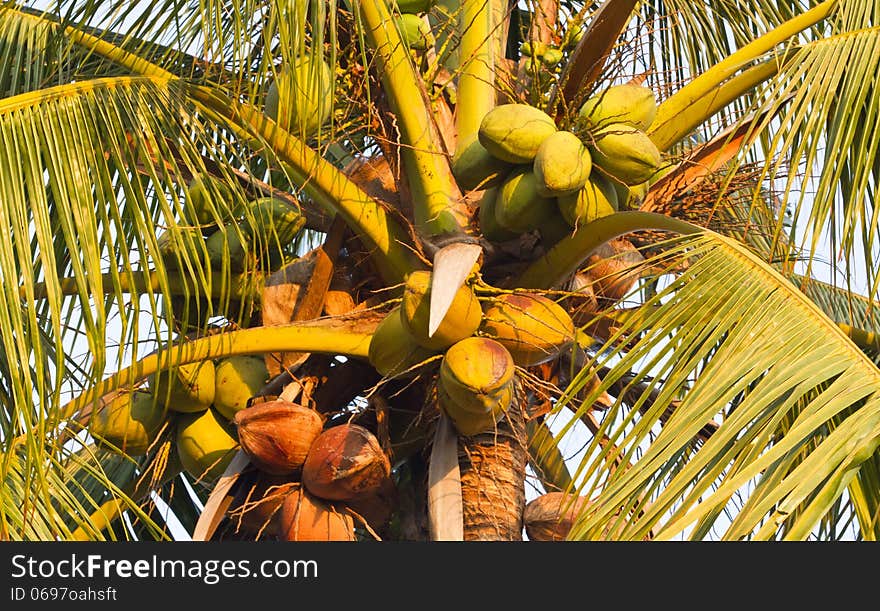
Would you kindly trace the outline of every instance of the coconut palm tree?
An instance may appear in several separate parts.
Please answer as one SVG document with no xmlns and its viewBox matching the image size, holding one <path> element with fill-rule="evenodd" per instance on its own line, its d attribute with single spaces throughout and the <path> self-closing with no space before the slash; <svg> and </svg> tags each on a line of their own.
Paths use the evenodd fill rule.
<svg viewBox="0 0 880 611">
<path fill-rule="evenodd" d="M 1 539 L 169 539 L 187 533 L 197 539 L 338 538 L 506 540 L 531 539 L 867 539 L 880 535 L 880 398 L 875 197 L 880 176 L 880 8 L 867 0 L 695 2 L 540 0 L 153 1 L 148 10 L 127 1 L 4 2 L 0 11 L 0 224 L 8 230 L 0 243 Z M 274 472 L 260 461 L 286 443 L 304 455 L 297 466 Z M 579 158 L 581 177 L 562 189 L 551 184 L 551 173 Z M 318 423 L 306 441 L 290 423 L 291 404 Z M 345 431 L 348 455 L 318 435 Z M 614 106 L 618 91 L 638 92 L 638 101 Z M 360 490 L 347 496 L 323 493 L 331 484 Z"/>
</svg>

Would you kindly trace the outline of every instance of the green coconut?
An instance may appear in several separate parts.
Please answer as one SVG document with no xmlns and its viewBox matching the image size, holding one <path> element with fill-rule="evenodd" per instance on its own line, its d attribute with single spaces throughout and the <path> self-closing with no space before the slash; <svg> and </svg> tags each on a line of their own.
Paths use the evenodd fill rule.
<svg viewBox="0 0 880 611">
<path fill-rule="evenodd" d="M 246 407 L 249 399 L 255 396 L 267 383 L 269 375 L 265 362 L 262 357 L 247 355 L 241 355 L 222 358 L 215 366 L 215 381 L 216 391 L 214 399 L 214 406 L 218 412 L 228 420 L 233 420 L 237 412 Z"/>
<path fill-rule="evenodd" d="M 400 13 L 407 13 L 414 14 L 427 12 L 434 5 L 436 0 L 397 0 L 397 6 Z"/>
<path fill-rule="evenodd" d="M 411 49 L 419 51 L 424 51 L 434 46 L 435 40 L 429 24 L 421 17 L 416 14 L 410 13 L 404 13 L 393 17 L 396 24 L 402 40 Z"/>
<path fill-rule="evenodd" d="M 657 110 L 657 103 L 655 95 L 651 89 L 637 83 L 627 83 L 610 87 L 590 97 L 581 107 L 577 116 L 585 128 L 595 130 L 614 123 L 630 125 L 641 130 L 647 130 L 655 118 Z"/>
<path fill-rule="evenodd" d="M 444 389 L 438 386 L 438 404 L 441 410 L 448 415 L 458 433 L 463 436 L 472 436 L 480 433 L 492 431 L 505 412 L 506 408 L 486 411 L 481 413 L 462 409 L 459 403 L 452 399 Z M 505 403 L 509 406 L 512 399 L 511 391 L 505 391 L 497 402 L 499 406 Z"/>
<path fill-rule="evenodd" d="M 583 143 L 574 133 L 566 131 L 557 131 L 546 139 L 539 148 L 533 163 L 533 167 L 538 194 L 548 198 L 575 193 L 583 187 L 591 173 L 592 163 L 590 153 Z"/>
<path fill-rule="evenodd" d="M 510 163 L 503 161 L 492 155 L 488 151 L 478 140 L 473 140 L 469 144 L 461 146 L 457 149 L 452 164 L 452 172 L 460 188 L 466 191 L 481 189 L 488 189 L 499 186 L 513 167 Z"/>
<path fill-rule="evenodd" d="M 204 486 L 210 487 L 222 474 L 239 447 L 233 426 L 222 418 L 213 408 L 200 413 L 182 415 L 178 420 L 176 434 L 176 445 L 178 456 L 185 471 Z"/>
<path fill-rule="evenodd" d="M 485 189 L 480 199 L 479 206 L 479 223 L 481 232 L 484 238 L 492 242 L 503 242 L 511 240 L 517 237 L 517 234 L 504 228 L 498 223 L 496 215 L 495 208 L 499 190 L 498 188 Z"/>
<path fill-rule="evenodd" d="M 194 176 L 188 184 L 186 191 L 186 200 L 187 204 L 184 208 L 184 217 L 191 225 L 206 226 L 216 225 L 218 216 L 221 220 L 225 217 L 223 206 L 217 206 L 222 202 L 227 202 L 227 207 L 232 207 L 234 196 L 232 189 L 218 179 L 208 174 Z"/>
<path fill-rule="evenodd" d="M 628 186 L 633 186 L 647 181 L 659 168 L 662 160 L 660 152 L 648 136 L 642 131 L 629 125 L 616 122 L 594 133 L 594 145 L 590 148 L 593 163 L 618 181 Z"/>
<path fill-rule="evenodd" d="M 570 226 L 576 228 L 599 218 L 612 214 L 616 211 L 618 203 L 618 195 L 612 181 L 605 177 L 599 172 L 593 172 L 583 188 L 575 194 L 563 196 L 557 199 L 558 206 L 562 216 Z"/>
<path fill-rule="evenodd" d="M 330 118 L 333 111 L 333 74 L 329 65 L 321 58 L 312 59 L 306 55 L 298 58 L 279 72 L 276 79 L 270 84 L 265 101 L 265 113 L 287 131 L 306 139 L 313 137 Z"/>
<path fill-rule="evenodd" d="M 556 202 L 554 198 L 541 196 L 537 189 L 538 181 L 530 166 L 520 166 L 511 173 L 502 185 L 495 203 L 495 214 L 497 223 L 503 228 L 510 232 L 519 234 L 536 229 L 556 212 Z"/>
<path fill-rule="evenodd" d="M 89 432 L 98 442 L 115 450 L 120 450 L 131 457 L 144 454 L 159 434 L 166 417 L 166 410 L 164 404 L 155 402 L 149 392 L 123 390 L 102 396 L 89 421 Z"/>
<path fill-rule="evenodd" d="M 402 374 L 406 370 L 431 356 L 433 352 L 416 342 L 403 323 L 399 306 L 387 314 L 377 327 L 372 336 L 368 352 L 368 359 L 371 365 L 383 376 L 394 376 Z"/>
<path fill-rule="evenodd" d="M 306 221 L 300 210 L 279 199 L 271 197 L 257 198 L 248 204 L 254 217 L 254 222 L 252 234 L 255 239 L 258 235 L 261 241 L 282 246 L 288 245 L 298 236 Z"/>
<path fill-rule="evenodd" d="M 209 259 L 214 270 L 219 271 L 224 268 L 224 262 L 228 269 L 234 271 L 242 271 L 246 267 L 249 250 L 246 240 L 233 225 L 229 225 L 214 233 L 207 239 L 206 244 Z"/>
<path fill-rule="evenodd" d="M 153 394 L 159 402 L 165 403 L 169 410 L 186 413 L 199 412 L 207 410 L 215 399 L 215 375 L 214 364 L 210 359 L 199 362 L 186 364 L 164 371 L 156 372 L 150 376 L 149 385 Z"/>
<path fill-rule="evenodd" d="M 564 308 L 548 298 L 535 293 L 510 293 L 500 295 L 492 300 L 486 307 L 480 330 L 482 334 L 498 341 L 509 351 L 515 363 L 524 367 L 537 365 L 555 358 L 574 340 L 575 331 L 573 321 Z"/>
<path fill-rule="evenodd" d="M 433 335 L 428 336 L 428 327 L 430 311 L 431 285 L 431 273 L 427 271 L 414 271 L 406 279 L 401 306 L 401 321 L 416 343 L 431 350 L 443 350 L 458 341 L 473 334 L 479 327 L 482 315 L 480 304 L 470 286 L 466 284 L 458 289 L 446 314 Z"/>
<path fill-rule="evenodd" d="M 187 269 L 191 267 L 197 267 L 207 268 L 206 240 L 200 230 L 196 228 L 177 226 L 171 226 L 167 230 L 157 237 L 157 255 L 162 261 L 166 269 L 171 270 Z"/>
<path fill-rule="evenodd" d="M 525 104 L 502 104 L 491 109 L 483 118 L 479 128 L 478 137 L 481 144 L 496 158 L 515 164 L 532 163 L 540 146 L 546 138 L 557 131 L 556 124 L 551 117 L 539 109 Z"/>
</svg>

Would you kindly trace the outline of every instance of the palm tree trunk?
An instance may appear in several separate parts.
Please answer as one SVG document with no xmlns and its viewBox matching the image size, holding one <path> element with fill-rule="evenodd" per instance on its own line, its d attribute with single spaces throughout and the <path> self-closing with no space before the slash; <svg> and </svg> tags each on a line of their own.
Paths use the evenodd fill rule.
<svg viewBox="0 0 880 611">
<path fill-rule="evenodd" d="M 522 541 L 522 516 L 525 503 L 525 489 L 524 485 L 527 459 L 527 451 L 524 414 L 520 405 L 514 402 L 505 418 L 498 424 L 497 431 L 459 438 L 459 462 L 461 473 L 464 537 L 465 541 Z"/>
</svg>

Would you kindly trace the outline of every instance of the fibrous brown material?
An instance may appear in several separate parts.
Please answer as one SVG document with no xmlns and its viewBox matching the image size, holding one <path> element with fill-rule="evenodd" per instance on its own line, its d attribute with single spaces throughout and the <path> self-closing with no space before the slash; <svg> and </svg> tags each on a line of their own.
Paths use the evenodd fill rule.
<svg viewBox="0 0 880 611">
<path fill-rule="evenodd" d="M 292 482 L 280 477 L 261 474 L 253 485 L 242 491 L 234 500 L 227 513 L 236 529 L 248 534 L 256 536 L 275 536 L 279 535 L 280 509 L 287 496 L 301 485 L 297 482 Z"/>
<path fill-rule="evenodd" d="M 524 416 L 515 402 L 493 431 L 459 439 L 459 458 L 462 498 L 464 537 L 465 541 L 514 541 L 522 539 L 522 514 L 525 503 L 524 475 L 527 459 Z"/>
</svg>

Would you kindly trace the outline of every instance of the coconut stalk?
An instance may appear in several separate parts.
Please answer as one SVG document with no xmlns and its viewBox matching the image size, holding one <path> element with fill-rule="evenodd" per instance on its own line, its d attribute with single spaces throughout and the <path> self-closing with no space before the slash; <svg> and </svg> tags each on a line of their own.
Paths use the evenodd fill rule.
<svg viewBox="0 0 880 611">
<path fill-rule="evenodd" d="M 539 289 L 548 289 L 575 272 L 594 250 L 607 241 L 634 231 L 647 230 L 662 230 L 687 235 L 702 231 L 700 227 L 683 221 L 659 214 L 643 212 L 621 212 L 599 218 L 578 228 L 573 234 L 564 238 L 558 242 L 543 256 L 532 263 L 515 282 L 516 287 Z"/>
<path fill-rule="evenodd" d="M 458 27 L 460 34 L 460 73 L 458 85 L 458 98 L 455 115 L 455 125 L 457 133 L 457 142 L 456 155 L 468 147 L 474 145 L 477 141 L 480 124 L 486 113 L 494 107 L 496 101 L 494 59 L 493 47 L 494 17 L 491 3 L 486 0 L 463 0 L 458 22 Z"/>
<path fill-rule="evenodd" d="M 401 138 L 400 153 L 414 204 L 416 226 L 424 236 L 440 236 L 446 234 L 460 234 L 467 225 L 467 212 L 459 203 L 462 198 L 451 171 L 445 152 L 440 149 L 438 134 L 422 89 L 419 85 L 422 81 L 396 28 L 385 0 L 360 0 L 356 4 L 363 23 L 364 36 L 376 52 L 377 66 L 392 110 L 398 119 Z"/>
<path fill-rule="evenodd" d="M 342 324 L 337 320 L 315 322 L 311 321 L 268 327 L 257 327 L 221 333 L 173 345 L 144 357 L 132 365 L 117 372 L 81 394 L 60 409 L 61 419 L 69 418 L 107 393 L 122 387 L 128 387 L 158 371 L 186 364 L 224 357 L 243 355 L 258 355 L 270 352 L 292 351 L 317 352 L 366 359 L 372 335 L 368 330 L 357 326 L 354 319 Z"/>
</svg>

